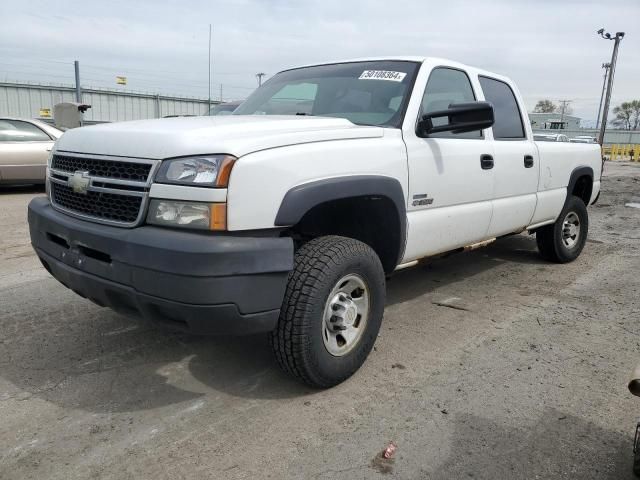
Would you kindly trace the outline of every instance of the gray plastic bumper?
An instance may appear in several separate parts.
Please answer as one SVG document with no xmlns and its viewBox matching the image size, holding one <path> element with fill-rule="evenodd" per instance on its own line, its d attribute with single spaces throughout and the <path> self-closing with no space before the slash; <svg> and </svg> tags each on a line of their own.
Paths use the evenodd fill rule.
<svg viewBox="0 0 640 480">
<path fill-rule="evenodd" d="M 289 271 L 293 268 L 293 244 L 290 238 L 225 235 L 183 231 L 147 226 L 131 229 L 112 227 L 76 219 L 54 210 L 46 198 L 36 198 L 29 203 L 28 216 L 32 245 L 48 271 L 60 282 L 80 295 L 123 314 L 141 317 L 156 323 L 197 334 L 246 334 L 269 331 L 276 325 Z"/>
</svg>

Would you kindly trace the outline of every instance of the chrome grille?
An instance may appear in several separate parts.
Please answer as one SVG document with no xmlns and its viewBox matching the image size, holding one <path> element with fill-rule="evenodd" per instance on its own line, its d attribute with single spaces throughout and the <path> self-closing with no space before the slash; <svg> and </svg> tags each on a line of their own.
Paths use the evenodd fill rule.
<svg viewBox="0 0 640 480">
<path fill-rule="evenodd" d="M 155 170 L 161 161 L 154 160 L 114 157 L 72 153 L 58 153 L 53 155 L 48 172 L 48 187 L 49 197 L 53 207 L 70 215 L 95 222 L 124 227 L 134 227 L 142 222 L 148 200 L 148 194 Z"/>
</svg>

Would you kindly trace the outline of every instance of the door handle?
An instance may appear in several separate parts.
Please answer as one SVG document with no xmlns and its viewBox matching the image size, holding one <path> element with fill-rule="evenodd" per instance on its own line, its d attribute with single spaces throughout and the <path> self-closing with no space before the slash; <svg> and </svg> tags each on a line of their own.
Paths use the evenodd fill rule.
<svg viewBox="0 0 640 480">
<path fill-rule="evenodd" d="M 524 167 L 527 168 L 532 168 L 534 164 L 534 160 L 533 156 L 529 155 L 525 155 L 524 158 Z"/>
<path fill-rule="evenodd" d="M 492 169 L 494 166 L 494 160 L 492 155 L 486 154 L 484 154 L 480 156 L 480 160 L 481 168 L 485 170 Z"/>
</svg>

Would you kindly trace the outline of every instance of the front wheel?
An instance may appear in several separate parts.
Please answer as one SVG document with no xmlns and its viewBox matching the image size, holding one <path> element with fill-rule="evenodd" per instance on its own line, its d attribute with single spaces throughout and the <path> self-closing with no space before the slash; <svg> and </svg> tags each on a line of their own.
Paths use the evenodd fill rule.
<svg viewBox="0 0 640 480">
<path fill-rule="evenodd" d="M 385 274 L 377 254 L 367 245 L 354 239 L 337 236 L 318 237 L 302 246 L 296 254 L 294 268 L 290 274 L 278 324 L 271 336 L 271 340 L 277 360 L 283 369 L 308 385 L 319 388 L 331 387 L 349 378 L 364 362 L 371 350 L 379 332 L 385 304 Z"/>
<path fill-rule="evenodd" d="M 536 232 L 536 239 L 539 251 L 542 257 L 548 260 L 559 263 L 566 263 L 575 260 L 580 254 L 586 242 L 588 231 L 588 216 L 586 207 L 582 199 L 576 196 L 570 196 L 566 204 L 555 223 L 539 228 Z"/>
</svg>

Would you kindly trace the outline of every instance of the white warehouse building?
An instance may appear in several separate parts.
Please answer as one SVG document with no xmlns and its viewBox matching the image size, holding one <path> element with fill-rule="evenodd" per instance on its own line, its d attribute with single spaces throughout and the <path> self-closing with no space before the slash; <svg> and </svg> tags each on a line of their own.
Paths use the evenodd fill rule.
<svg viewBox="0 0 640 480">
<path fill-rule="evenodd" d="M 580 128 L 581 119 L 578 117 L 566 114 L 562 115 L 559 113 L 541 113 L 533 112 L 528 114 L 531 122 L 532 129 L 537 130 L 547 130 L 549 129 L 554 130 L 558 129 L 575 130 Z"/>
</svg>

